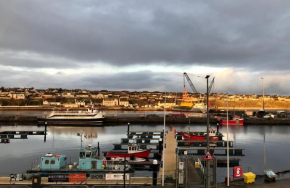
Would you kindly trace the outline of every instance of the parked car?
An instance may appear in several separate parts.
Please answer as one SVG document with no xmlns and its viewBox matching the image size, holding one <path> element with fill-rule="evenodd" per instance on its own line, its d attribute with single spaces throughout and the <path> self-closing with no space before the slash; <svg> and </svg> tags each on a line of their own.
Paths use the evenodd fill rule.
<svg viewBox="0 0 290 188">
<path fill-rule="evenodd" d="M 262 117 L 268 119 L 276 117 L 274 115 L 274 114 L 269 113 L 267 114 L 266 114 Z"/>
<path fill-rule="evenodd" d="M 267 112 L 263 110 L 259 110 L 258 113 L 257 111 L 255 115 L 259 118 L 260 118 L 264 117 L 267 113 Z"/>
<path fill-rule="evenodd" d="M 277 111 L 277 118 L 286 118 L 286 112 L 284 111 Z"/>
</svg>

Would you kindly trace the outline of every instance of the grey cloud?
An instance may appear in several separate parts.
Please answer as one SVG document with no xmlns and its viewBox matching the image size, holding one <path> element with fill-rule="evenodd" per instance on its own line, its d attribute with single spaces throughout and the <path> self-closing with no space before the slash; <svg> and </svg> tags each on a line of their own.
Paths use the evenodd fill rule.
<svg viewBox="0 0 290 188">
<path fill-rule="evenodd" d="M 141 91 L 145 90 L 149 91 L 174 92 L 183 92 L 183 73 L 164 73 L 148 71 L 130 72 L 122 72 L 113 74 L 101 75 L 87 75 L 79 74 L 69 75 L 57 73 L 53 75 L 41 72 L 7 69 L 0 75 L 0 86 L 9 87 L 31 87 L 43 89 L 52 87 L 72 89 L 81 88 L 79 89 L 100 90 L 104 89 L 109 90 L 118 90 Z M 239 94 L 262 94 L 262 89 L 261 74 L 254 75 L 250 75 L 246 78 L 242 79 L 242 76 L 237 76 L 235 72 L 231 72 L 224 75 L 212 75 L 209 80 L 210 83 L 212 79 L 215 76 L 215 83 L 212 92 L 220 93 Z M 280 79 L 279 74 L 273 72 L 267 77 L 265 77 L 265 94 L 270 94 L 289 95 L 289 90 L 290 84 L 284 79 Z M 189 74 L 191 80 L 198 91 L 204 93 L 206 92 L 206 79 L 201 75 L 202 77 L 193 76 Z M 188 83 L 186 81 L 186 88 L 188 92 L 192 92 Z M 277 79 L 272 79 L 272 77 L 277 77 Z"/>
<path fill-rule="evenodd" d="M 162 62 L 168 65 L 200 65 L 222 67 L 246 67 L 253 70 L 265 70 L 269 69 L 282 70 L 289 69 L 288 63 L 289 55 L 289 37 L 290 17 L 289 10 L 290 2 L 285 0 L 275 1 L 266 0 L 262 1 L 213 1 L 209 2 L 201 1 L 169 1 L 165 3 L 161 1 L 138 1 L 134 0 L 122 1 L 38 1 L 34 0 L 28 1 L 12 1 L 0 1 L 0 48 L 17 51 L 26 51 L 69 59 L 76 61 L 93 63 L 99 61 L 118 66 L 137 64 L 152 64 Z M 29 62 L 21 64 L 29 67 Z M 71 68 L 78 65 L 70 63 Z M 48 66 L 43 63 L 38 66 Z M 0 64 L 5 64 L 2 60 Z"/>
</svg>

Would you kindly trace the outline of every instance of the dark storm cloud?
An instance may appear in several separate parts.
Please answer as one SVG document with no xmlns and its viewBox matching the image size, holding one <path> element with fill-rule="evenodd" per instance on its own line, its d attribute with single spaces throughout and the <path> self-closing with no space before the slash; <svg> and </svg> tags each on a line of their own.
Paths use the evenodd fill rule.
<svg viewBox="0 0 290 188">
<path fill-rule="evenodd" d="M 151 0 L 143 1 L 130 0 L 126 1 L 72 1 L 39 1 L 35 0 L 25 1 L 0 1 L 0 49 L 21 52 L 29 52 L 47 55 L 84 62 L 96 62 L 100 61 L 118 66 L 137 64 L 147 64 L 159 62 L 176 65 L 203 65 L 225 67 L 246 67 L 250 69 L 289 69 L 288 62 L 290 51 L 289 39 L 290 19 L 289 9 L 290 1 L 273 1 L 269 0 L 245 1 L 155 1 Z M 31 62 L 23 61 L 22 66 L 36 66 Z M 77 64 L 64 62 L 59 63 L 73 67 Z M 39 62 L 38 66 L 47 66 L 46 62 Z M 1 61 L 2 66 L 6 62 Z"/>
</svg>

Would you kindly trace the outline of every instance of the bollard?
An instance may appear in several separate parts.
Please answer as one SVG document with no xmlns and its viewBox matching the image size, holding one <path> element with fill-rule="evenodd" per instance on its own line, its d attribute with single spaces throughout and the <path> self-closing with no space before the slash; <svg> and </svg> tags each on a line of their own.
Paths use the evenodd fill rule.
<svg viewBox="0 0 290 188">
<path fill-rule="evenodd" d="M 172 131 L 172 125 L 170 125 L 170 131 Z"/>
<path fill-rule="evenodd" d="M 176 129 L 174 127 L 174 134 L 176 134 Z"/>
<path fill-rule="evenodd" d="M 153 181 L 153 186 L 157 186 L 157 178 L 158 168 L 159 164 L 158 166 L 158 161 L 157 160 L 153 160 L 153 178 L 152 183 Z"/>
<path fill-rule="evenodd" d="M 158 145 L 159 151 L 160 156 L 162 152 L 162 148 L 163 146 L 162 145 L 163 143 L 161 138 L 159 138 L 159 147 Z"/>
</svg>

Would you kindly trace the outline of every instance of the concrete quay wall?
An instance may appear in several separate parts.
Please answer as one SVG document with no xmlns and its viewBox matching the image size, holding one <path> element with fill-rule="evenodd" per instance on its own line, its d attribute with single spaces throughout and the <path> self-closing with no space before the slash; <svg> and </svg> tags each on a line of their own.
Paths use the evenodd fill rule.
<svg viewBox="0 0 290 188">
<path fill-rule="evenodd" d="M 130 124 L 139 123 L 152 124 L 159 123 L 159 124 L 164 122 L 164 118 L 162 117 L 109 117 L 105 118 L 104 123 L 123 124 L 130 122 Z M 264 119 L 266 118 L 248 118 L 250 119 L 245 119 L 244 124 L 245 125 L 290 125 L 290 119 L 284 118 Z M 188 118 L 182 117 L 174 118 L 176 117 L 166 117 L 166 123 L 177 124 L 206 124 L 208 120 L 204 117 L 192 117 Z M 210 124 L 212 125 L 216 125 L 218 121 L 214 118 L 210 118 Z"/>
<path fill-rule="evenodd" d="M 105 117 L 103 125 L 110 124 L 126 124 L 129 122 L 131 125 L 136 124 L 163 124 L 164 120 L 164 117 L 152 116 L 154 117 L 138 117 L 134 116 L 128 117 L 129 116 L 124 117 L 118 116 L 107 116 L 109 117 Z M 259 118 L 249 118 L 244 120 L 244 125 L 290 125 L 290 119 L 286 118 L 275 118 L 271 119 Z M 166 117 L 166 123 L 173 124 L 206 124 L 207 122 L 206 117 L 187 117 L 189 118 L 183 117 Z M 39 121 L 43 120 L 36 116 L 24 116 L 18 115 L 14 116 L 0 115 L 0 122 L 8 122 L 31 123 L 36 123 Z M 210 124 L 212 125 L 216 125 L 217 121 L 215 118 L 210 118 Z"/>
<path fill-rule="evenodd" d="M 36 116 L 22 116 L 18 115 L 14 116 L 10 116 L 4 115 L 6 116 L 0 115 L 0 122 L 18 122 L 33 123 L 37 123 L 38 121 L 38 117 Z"/>
</svg>

